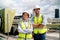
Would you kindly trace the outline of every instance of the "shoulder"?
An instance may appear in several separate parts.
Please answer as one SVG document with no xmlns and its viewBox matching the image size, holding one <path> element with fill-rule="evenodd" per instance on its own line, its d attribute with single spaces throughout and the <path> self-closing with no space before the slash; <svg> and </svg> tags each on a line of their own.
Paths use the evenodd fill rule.
<svg viewBox="0 0 60 40">
<path fill-rule="evenodd" d="M 28 18 L 29 21 L 31 21 L 31 18 Z"/>
<path fill-rule="evenodd" d="M 39 14 L 44 17 L 46 16 L 43 14 Z"/>
<path fill-rule="evenodd" d="M 38 14 L 41 16 L 43 16 L 43 14 Z"/>
<path fill-rule="evenodd" d="M 22 18 L 18 20 L 20 21 L 18 23 L 20 24 L 22 22 Z"/>
<path fill-rule="evenodd" d="M 19 21 L 22 21 L 24 19 L 20 18 Z"/>
</svg>

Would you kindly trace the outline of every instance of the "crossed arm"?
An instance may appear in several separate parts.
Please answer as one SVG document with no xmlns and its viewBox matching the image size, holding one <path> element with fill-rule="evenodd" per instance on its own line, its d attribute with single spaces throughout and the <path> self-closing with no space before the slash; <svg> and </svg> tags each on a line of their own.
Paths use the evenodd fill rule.
<svg viewBox="0 0 60 40">
<path fill-rule="evenodd" d="M 34 28 L 42 28 L 46 25 L 47 21 L 47 20 L 46 16 L 43 16 L 43 20 L 42 24 L 34 24 L 33 20 L 34 21 L 32 17 L 32 23 L 32 24 Z"/>
<path fill-rule="evenodd" d="M 32 24 L 33 26 L 33 28 L 43 28 L 45 26 L 42 24 Z"/>
</svg>

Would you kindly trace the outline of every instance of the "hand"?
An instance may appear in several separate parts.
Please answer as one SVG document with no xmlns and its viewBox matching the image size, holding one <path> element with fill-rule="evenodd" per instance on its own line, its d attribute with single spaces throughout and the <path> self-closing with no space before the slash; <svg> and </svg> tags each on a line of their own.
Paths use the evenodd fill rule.
<svg viewBox="0 0 60 40">
<path fill-rule="evenodd" d="M 39 28 L 43 28 L 45 26 L 41 24 L 40 23 Z"/>
<path fill-rule="evenodd" d="M 33 30 L 29 29 L 24 30 L 28 33 L 32 33 L 32 31 Z"/>
<path fill-rule="evenodd" d="M 39 24 L 33 24 L 34 29 L 35 28 L 38 28 Z"/>
</svg>

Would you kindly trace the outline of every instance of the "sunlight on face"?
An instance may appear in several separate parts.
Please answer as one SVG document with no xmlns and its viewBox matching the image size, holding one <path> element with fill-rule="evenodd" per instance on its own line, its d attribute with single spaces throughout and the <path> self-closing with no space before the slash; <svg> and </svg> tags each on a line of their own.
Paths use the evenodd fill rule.
<svg viewBox="0 0 60 40">
<path fill-rule="evenodd" d="M 26 20 L 28 19 L 28 13 L 25 12 L 23 15 L 23 19 Z"/>
<path fill-rule="evenodd" d="M 39 15 L 40 11 L 40 9 L 34 9 L 35 14 L 38 15 Z"/>
</svg>

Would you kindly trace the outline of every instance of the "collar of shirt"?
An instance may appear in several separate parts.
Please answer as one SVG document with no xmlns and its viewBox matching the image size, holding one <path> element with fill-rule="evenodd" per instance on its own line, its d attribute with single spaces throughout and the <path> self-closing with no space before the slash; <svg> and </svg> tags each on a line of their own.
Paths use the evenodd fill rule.
<svg viewBox="0 0 60 40">
<path fill-rule="evenodd" d="M 28 20 L 23 20 L 24 22 L 28 22 L 30 20 L 26 19 Z"/>
<path fill-rule="evenodd" d="M 27 28 L 28 27 L 28 23 L 29 19 L 25 20 L 23 20 L 26 27 Z"/>
</svg>

